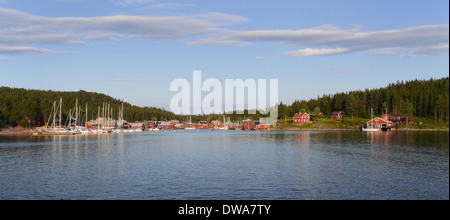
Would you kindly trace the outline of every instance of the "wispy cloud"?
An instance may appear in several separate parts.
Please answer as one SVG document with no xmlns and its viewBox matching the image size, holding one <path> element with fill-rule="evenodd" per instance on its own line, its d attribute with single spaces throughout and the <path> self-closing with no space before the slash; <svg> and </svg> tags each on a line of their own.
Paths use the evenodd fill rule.
<svg viewBox="0 0 450 220">
<path fill-rule="evenodd" d="M 65 3 L 72 2 L 82 2 L 87 0 L 56 0 L 56 1 Z"/>
<path fill-rule="evenodd" d="M 121 15 L 97 17 L 45 17 L 32 15 L 11 9 L 0 8 L 0 45 L 28 45 L 32 44 L 43 45 L 62 45 L 85 44 L 89 41 L 102 39 L 119 40 L 122 38 L 140 38 L 154 40 L 180 40 L 187 37 L 211 35 L 227 31 L 221 28 L 221 26 L 243 21 L 247 20 L 239 16 L 221 13 L 210 13 L 198 14 L 187 16 L 168 16 L 164 17 L 150 16 L 137 16 Z"/>
<path fill-rule="evenodd" d="M 22 46 L 4 46 L 0 45 L 0 54 L 17 54 L 32 53 L 42 55 L 50 54 L 54 53 L 54 51 L 46 49 L 42 49 L 30 47 Z"/>
<path fill-rule="evenodd" d="M 145 4 L 147 4 L 155 2 L 155 0 L 110 0 L 114 3 L 118 5 L 126 6 L 128 5 L 137 6 Z"/>
<path fill-rule="evenodd" d="M 349 72 L 350 70 L 345 68 L 333 67 L 325 69 L 325 71 L 335 73 L 340 73 Z"/>
<path fill-rule="evenodd" d="M 255 59 L 265 59 L 269 57 L 261 56 L 256 56 Z"/>
<path fill-rule="evenodd" d="M 169 2 L 160 2 L 157 0 L 111 0 L 115 5 L 122 6 L 126 7 L 127 6 L 139 7 L 143 9 L 155 10 L 168 9 L 177 9 L 189 7 L 193 6 L 194 5 L 185 3 Z"/>
<path fill-rule="evenodd" d="M 319 49 L 305 48 L 307 49 L 303 49 L 295 51 L 290 51 L 286 53 L 286 55 L 291 56 L 297 56 L 301 57 L 308 56 L 316 56 L 333 55 L 346 53 L 350 52 L 348 48 L 344 48 L 326 49 Z"/>
<path fill-rule="evenodd" d="M 145 9 L 151 9 L 155 10 L 166 9 L 177 9 L 189 7 L 194 6 L 191 4 L 178 3 L 172 2 L 168 2 L 164 3 L 158 3 L 152 4 L 145 6 Z"/>
<path fill-rule="evenodd" d="M 259 42 L 272 42 L 281 43 L 305 48 L 294 51 L 290 51 L 286 53 L 289 56 L 318 56 L 344 54 L 360 52 L 367 52 L 376 55 L 393 55 L 396 51 L 405 50 L 410 54 L 421 55 L 444 55 L 448 56 L 449 28 L 449 24 L 441 24 L 437 25 L 427 25 L 395 30 L 384 30 L 368 32 L 363 32 L 360 27 L 348 30 L 343 30 L 336 26 L 328 25 L 308 29 L 294 30 L 264 30 L 242 31 L 230 31 L 229 34 L 214 38 L 202 39 L 194 42 L 198 44 L 213 45 L 216 41 L 220 46 L 228 42 L 232 45 L 241 45 Z"/>
<path fill-rule="evenodd" d="M 128 82 L 132 80 L 125 78 L 113 78 L 115 79 L 111 79 L 108 81 L 122 82 Z"/>
<path fill-rule="evenodd" d="M 214 12 L 174 16 L 141 16 L 121 15 L 94 17 L 51 17 L 37 16 L 11 9 L 0 8 L 0 45 L 3 49 L 0 53 L 25 53 L 48 54 L 54 51 L 35 47 L 43 47 L 47 45 L 64 45 L 85 44 L 94 40 L 111 40 L 118 41 L 124 38 L 139 38 L 151 40 L 180 40 L 192 45 L 225 46 L 246 46 L 264 42 L 280 43 L 294 48 L 284 53 L 288 56 L 306 57 L 311 56 L 325 56 L 358 53 L 365 53 L 378 56 L 394 56 L 411 57 L 423 55 L 432 56 L 449 56 L 449 24 L 426 25 L 401 29 L 364 32 L 361 27 L 356 25 L 351 29 L 345 30 L 333 25 L 325 25 L 308 29 L 292 30 L 233 30 L 227 27 L 247 21 L 247 18 L 237 15 Z M 149 7 L 164 7 L 175 6 L 179 3 L 160 3 L 155 0 L 114 0 L 115 4 L 126 5 L 143 5 Z"/>
</svg>

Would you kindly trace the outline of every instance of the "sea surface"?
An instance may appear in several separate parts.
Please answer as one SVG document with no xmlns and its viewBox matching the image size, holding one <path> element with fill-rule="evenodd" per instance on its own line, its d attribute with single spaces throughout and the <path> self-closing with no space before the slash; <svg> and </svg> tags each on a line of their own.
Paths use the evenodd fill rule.
<svg viewBox="0 0 450 220">
<path fill-rule="evenodd" d="M 401 131 L 367 133 L 358 131 L 274 131 L 266 132 L 207 130 L 194 131 L 167 131 L 79 136 L 24 137 L 0 136 L 0 200 L 33 199 L 95 200 L 99 199 L 142 200 L 287 200 L 360 199 L 367 200 L 416 199 L 449 200 L 449 133 L 433 131 Z"/>
</svg>

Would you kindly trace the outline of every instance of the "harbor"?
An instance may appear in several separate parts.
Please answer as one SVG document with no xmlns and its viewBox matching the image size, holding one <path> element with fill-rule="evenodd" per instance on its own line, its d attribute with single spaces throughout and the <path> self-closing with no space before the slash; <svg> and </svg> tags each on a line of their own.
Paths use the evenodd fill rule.
<svg viewBox="0 0 450 220">
<path fill-rule="evenodd" d="M 247 119 L 240 121 L 232 121 L 223 114 L 223 120 L 200 121 L 197 123 L 192 123 L 191 115 L 186 121 L 173 120 L 167 121 L 141 121 L 129 122 L 123 118 L 124 106 L 123 104 L 119 107 L 117 115 L 114 115 L 114 111 L 110 104 L 104 103 L 98 107 L 98 111 L 95 118 L 89 119 L 88 110 L 88 103 L 85 104 L 85 110 L 83 110 L 77 99 L 73 108 L 68 110 L 67 118 L 63 118 L 63 100 L 61 97 L 58 101 L 54 101 L 51 112 L 44 126 L 29 129 L 29 133 L 35 136 L 41 135 L 45 136 L 52 135 L 89 135 L 109 133 L 124 133 L 148 131 L 183 130 L 198 130 L 202 129 L 219 130 L 245 130 L 266 131 L 270 129 L 270 125 L 264 122 Z M 16 134 L 27 134 L 27 132 L 16 132 Z"/>
<path fill-rule="evenodd" d="M 28 128 L 24 128 L 20 126 L 4 128 L 0 129 L 0 135 L 48 136 L 55 135 L 90 135 L 114 133 L 128 133 L 148 131 L 189 130 L 230 130 L 253 131 L 302 130 L 343 130 L 354 131 L 359 130 L 367 132 L 390 131 L 426 130 L 433 131 L 448 131 L 448 128 L 438 129 L 421 129 L 423 125 L 422 119 L 414 119 L 410 116 L 400 116 L 393 114 L 384 113 L 378 116 L 372 111 L 370 120 L 363 118 L 351 118 L 343 116 L 343 111 L 336 111 L 330 116 L 320 113 L 316 115 L 304 112 L 297 113 L 291 118 L 278 120 L 276 124 L 272 125 L 261 120 L 245 119 L 233 120 L 225 115 L 221 115 L 222 120 L 201 120 L 196 122 L 192 122 L 192 116 L 185 116 L 183 120 L 154 120 L 129 122 L 124 117 L 124 105 L 119 106 L 116 114 L 114 114 L 114 109 L 110 104 L 104 103 L 97 108 L 97 114 L 93 113 L 89 117 L 88 104 L 87 102 L 84 110 L 76 99 L 74 107 L 68 110 L 68 114 L 63 114 L 67 109 L 62 109 L 62 98 L 54 102 L 49 116 L 47 122 L 37 122 Z"/>
</svg>

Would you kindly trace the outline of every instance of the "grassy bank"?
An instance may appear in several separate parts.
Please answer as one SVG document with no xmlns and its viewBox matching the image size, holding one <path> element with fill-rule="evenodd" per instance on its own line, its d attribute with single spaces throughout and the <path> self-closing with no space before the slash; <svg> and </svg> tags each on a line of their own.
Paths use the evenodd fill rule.
<svg viewBox="0 0 450 220">
<path fill-rule="evenodd" d="M 363 126 L 371 119 L 355 117 L 354 118 L 348 117 L 350 118 L 336 119 L 331 119 L 327 118 L 316 120 L 306 124 L 293 123 L 293 120 L 279 120 L 277 126 L 272 129 L 277 130 L 359 130 L 361 126 Z M 411 124 L 401 123 L 395 123 L 394 128 L 402 130 L 403 129 L 410 129 L 433 130 L 440 130 L 438 129 L 448 130 L 449 126 L 448 122 L 439 124 L 435 122 L 434 118 L 414 118 Z"/>
<path fill-rule="evenodd" d="M 439 120 L 435 120 L 434 117 L 418 117 L 413 119 L 413 123 L 407 125 L 404 123 L 398 124 L 398 128 L 401 129 L 417 129 L 428 130 L 426 129 L 432 130 L 430 129 L 437 130 L 448 130 L 449 128 L 449 122 L 447 121 L 441 121 L 439 124 Z"/>
</svg>

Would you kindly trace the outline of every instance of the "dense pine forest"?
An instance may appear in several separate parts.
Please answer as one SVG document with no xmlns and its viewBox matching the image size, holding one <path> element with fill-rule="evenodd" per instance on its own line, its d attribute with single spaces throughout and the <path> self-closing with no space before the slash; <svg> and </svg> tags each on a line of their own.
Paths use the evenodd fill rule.
<svg viewBox="0 0 450 220">
<path fill-rule="evenodd" d="M 382 112 L 402 116 L 425 117 L 433 117 L 436 123 L 448 123 L 449 117 L 449 77 L 439 79 L 417 80 L 393 83 L 384 88 L 370 90 L 345 92 L 332 95 L 327 95 L 306 101 L 296 101 L 291 105 L 279 104 L 279 116 L 284 118 L 284 115 L 291 116 L 299 111 L 304 112 L 313 112 L 319 110 L 328 116 L 334 111 L 342 111 L 346 117 L 353 117 L 370 118 L 370 112 L 372 107 L 376 115 L 381 116 Z"/>
<path fill-rule="evenodd" d="M 376 116 L 386 112 L 391 114 L 433 118 L 436 124 L 448 123 L 449 117 L 449 77 L 440 79 L 418 80 L 393 83 L 384 88 L 371 90 L 343 92 L 332 95 L 324 95 L 316 99 L 296 101 L 290 105 L 279 103 L 279 118 L 290 118 L 297 112 L 321 112 L 328 117 L 333 111 L 343 111 L 346 117 L 353 117 L 370 118 L 370 108 L 374 109 Z M 88 118 L 95 118 L 98 114 L 98 107 L 105 103 L 109 103 L 114 112 L 114 117 L 117 117 L 119 106 L 123 105 L 122 101 L 103 94 L 83 91 L 73 92 L 67 92 L 32 90 L 4 87 L 0 87 L 0 127 L 21 125 L 27 126 L 25 120 L 39 121 L 47 121 L 55 100 L 63 99 L 63 120 L 67 118 L 69 109 L 73 109 L 77 98 L 82 110 L 88 102 Z M 124 118 L 129 121 L 162 120 L 182 120 L 186 118 L 162 109 L 147 107 L 141 108 L 124 102 Z M 192 121 L 218 119 L 222 119 L 221 115 L 193 116 Z M 235 115 L 230 115 L 232 120 L 247 117 L 258 119 L 260 115 Z"/>
<path fill-rule="evenodd" d="M 84 118 L 86 103 L 88 104 L 88 118 L 91 119 L 98 116 L 98 107 L 102 107 L 104 103 L 109 103 L 113 112 L 112 115 L 117 119 L 119 109 L 122 105 L 122 101 L 103 94 L 83 91 L 73 92 L 64 92 L 20 89 L 16 88 L 0 87 L 0 127 L 9 126 L 15 126 L 20 125 L 24 127 L 27 126 L 25 119 L 33 121 L 47 121 L 53 106 L 55 100 L 63 99 L 62 116 L 64 122 L 68 117 L 69 109 L 73 109 L 78 98 L 78 105 L 81 105 L 83 117 Z M 140 120 L 167 120 L 179 117 L 171 112 L 157 108 L 146 107 L 142 108 L 123 102 L 124 108 L 124 118 L 132 122 Z"/>
</svg>

